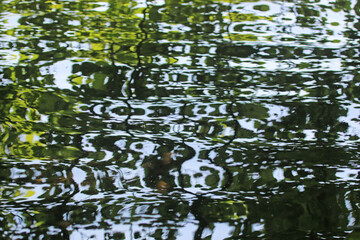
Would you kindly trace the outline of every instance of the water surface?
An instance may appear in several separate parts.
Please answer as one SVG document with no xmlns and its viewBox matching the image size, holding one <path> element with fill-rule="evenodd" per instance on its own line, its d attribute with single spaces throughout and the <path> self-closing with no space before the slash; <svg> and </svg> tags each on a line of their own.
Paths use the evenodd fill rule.
<svg viewBox="0 0 360 240">
<path fill-rule="evenodd" d="M 87 1 L 83 0 L 15 1 L 1 1 L 0 10 L 0 189 L 0 230 L 4 239 L 353 239 L 360 220 L 359 187 L 360 88 L 359 59 L 360 2 L 353 0 L 319 1 L 165 0 Z"/>
</svg>

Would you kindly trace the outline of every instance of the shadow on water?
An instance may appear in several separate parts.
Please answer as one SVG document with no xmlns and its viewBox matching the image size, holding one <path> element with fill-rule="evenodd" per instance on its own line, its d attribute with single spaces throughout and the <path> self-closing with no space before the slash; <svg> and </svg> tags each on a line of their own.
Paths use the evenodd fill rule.
<svg viewBox="0 0 360 240">
<path fill-rule="evenodd" d="M 357 239 L 359 220 L 359 96 L 359 2 L 347 0 L 329 2 L 311 1 L 241 1 L 237 0 L 175 1 L 133 1 L 9 1 L 0 6 L 0 151 L 0 231 L 3 239 L 311 239 Z"/>
</svg>

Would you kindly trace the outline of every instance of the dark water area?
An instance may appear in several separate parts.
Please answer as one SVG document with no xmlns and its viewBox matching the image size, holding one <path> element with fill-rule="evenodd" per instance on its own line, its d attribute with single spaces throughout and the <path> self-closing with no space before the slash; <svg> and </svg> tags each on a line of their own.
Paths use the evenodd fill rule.
<svg viewBox="0 0 360 240">
<path fill-rule="evenodd" d="M 123 0 L 119 1 L 53 0 L 7 0 L 0 3 L 0 239 L 286 239 L 359 239 L 360 211 L 360 147 L 360 3 L 356 0 L 313 1 L 171 0 Z"/>
</svg>

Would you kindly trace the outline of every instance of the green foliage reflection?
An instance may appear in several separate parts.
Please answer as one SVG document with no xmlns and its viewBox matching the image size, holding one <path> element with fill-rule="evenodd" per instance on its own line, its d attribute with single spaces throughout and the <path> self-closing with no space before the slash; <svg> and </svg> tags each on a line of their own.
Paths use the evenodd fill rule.
<svg viewBox="0 0 360 240">
<path fill-rule="evenodd" d="M 0 5 L 0 75 L 0 181 L 0 228 L 4 239 L 76 239 L 83 235 L 95 234 L 98 239 L 130 239 L 134 238 L 177 239 L 189 235 L 195 239 L 210 239 L 221 232 L 221 238 L 316 239 L 345 238 L 350 226 L 355 226 L 354 235 L 360 219 L 358 201 L 359 77 L 358 71 L 359 3 L 344 0 L 325 3 L 317 1 L 244 1 L 240 0 L 92 1 L 15 1 L 9 0 Z"/>
</svg>

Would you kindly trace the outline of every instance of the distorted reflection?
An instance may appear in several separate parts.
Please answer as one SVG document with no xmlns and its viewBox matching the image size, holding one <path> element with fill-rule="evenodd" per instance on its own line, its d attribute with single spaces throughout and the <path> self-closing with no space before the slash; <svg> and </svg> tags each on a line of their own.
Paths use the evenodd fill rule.
<svg viewBox="0 0 360 240">
<path fill-rule="evenodd" d="M 360 221 L 358 198 L 360 193 L 359 184 L 360 91 L 359 58 L 360 2 L 356 0 L 317 1 L 165 0 L 85 1 L 52 0 L 20 1 L 6 0 L 0 9 L 0 190 L 0 230 L 4 239 L 257 239 L 355 239 Z"/>
</svg>

